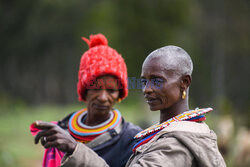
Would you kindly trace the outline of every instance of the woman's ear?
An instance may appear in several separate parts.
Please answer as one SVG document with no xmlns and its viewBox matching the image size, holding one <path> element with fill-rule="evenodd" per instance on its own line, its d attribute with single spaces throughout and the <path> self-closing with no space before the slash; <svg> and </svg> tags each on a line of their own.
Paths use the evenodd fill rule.
<svg viewBox="0 0 250 167">
<path fill-rule="evenodd" d="M 181 83 L 180 88 L 181 86 L 181 91 L 187 90 L 191 83 L 192 79 L 193 78 L 189 75 L 185 75 L 181 77 Z"/>
</svg>

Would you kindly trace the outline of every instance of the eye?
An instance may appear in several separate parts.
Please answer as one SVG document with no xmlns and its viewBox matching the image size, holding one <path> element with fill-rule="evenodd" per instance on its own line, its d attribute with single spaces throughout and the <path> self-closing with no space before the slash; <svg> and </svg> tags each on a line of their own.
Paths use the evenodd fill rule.
<svg viewBox="0 0 250 167">
<path fill-rule="evenodd" d="M 147 83 L 147 80 L 142 78 L 141 81 L 141 83 L 144 87 Z"/>
<path fill-rule="evenodd" d="M 101 91 L 101 89 L 89 89 L 88 91 L 95 93 Z"/>
<path fill-rule="evenodd" d="M 114 93 L 119 90 L 111 89 L 107 89 L 108 93 Z"/>
<path fill-rule="evenodd" d="M 152 81 L 152 85 L 157 86 L 162 86 L 162 85 L 164 81 L 163 79 L 159 78 L 156 78 L 152 79 L 151 83 Z"/>
</svg>

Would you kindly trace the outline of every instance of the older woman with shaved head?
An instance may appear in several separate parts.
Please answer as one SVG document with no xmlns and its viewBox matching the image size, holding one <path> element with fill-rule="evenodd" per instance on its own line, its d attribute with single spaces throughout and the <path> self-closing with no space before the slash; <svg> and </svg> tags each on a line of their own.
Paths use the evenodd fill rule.
<svg viewBox="0 0 250 167">
<path fill-rule="evenodd" d="M 135 137 L 138 141 L 133 148 L 133 153 L 126 165 L 128 167 L 152 167 L 159 166 L 163 167 L 184 166 L 190 167 L 199 166 L 212 166 L 217 167 L 222 166 L 226 166 L 224 161 L 218 149 L 216 135 L 204 122 L 206 118 L 204 114 L 213 110 L 210 108 L 194 109 L 190 111 L 188 103 L 188 92 L 192 79 L 191 77 L 193 69 L 192 60 L 186 51 L 179 47 L 173 46 L 166 46 L 152 52 L 145 60 L 142 67 L 141 77 L 143 86 L 142 89 L 147 103 L 152 111 L 160 110 L 160 122 L 137 134 Z M 68 154 L 62 161 L 62 166 L 67 167 L 78 167 L 89 166 L 93 167 L 108 166 L 103 159 L 97 156 L 97 154 L 83 144 L 79 143 L 72 154 Z"/>
</svg>

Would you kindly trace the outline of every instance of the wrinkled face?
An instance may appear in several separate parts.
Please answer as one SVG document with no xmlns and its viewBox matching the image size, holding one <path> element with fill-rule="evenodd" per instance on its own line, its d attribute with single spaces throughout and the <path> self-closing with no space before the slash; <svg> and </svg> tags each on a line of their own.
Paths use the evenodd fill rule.
<svg viewBox="0 0 250 167">
<path fill-rule="evenodd" d="M 180 75 L 176 74 L 173 70 L 166 70 L 167 68 L 167 63 L 165 63 L 158 58 L 154 58 L 152 59 L 147 61 L 143 64 L 141 76 L 142 86 L 143 93 L 147 103 L 149 104 L 150 110 L 154 111 L 167 109 L 173 106 L 179 101 L 181 100 L 181 96 L 180 83 L 181 82 Z"/>
<path fill-rule="evenodd" d="M 109 75 L 105 75 L 105 76 L 98 77 L 93 83 L 94 86 L 90 89 L 88 89 L 86 95 L 86 99 L 88 110 L 88 112 L 92 112 L 90 113 L 97 116 L 103 116 L 107 115 L 112 108 L 116 101 L 118 100 L 119 96 L 119 92 L 117 79 L 114 77 Z"/>
</svg>

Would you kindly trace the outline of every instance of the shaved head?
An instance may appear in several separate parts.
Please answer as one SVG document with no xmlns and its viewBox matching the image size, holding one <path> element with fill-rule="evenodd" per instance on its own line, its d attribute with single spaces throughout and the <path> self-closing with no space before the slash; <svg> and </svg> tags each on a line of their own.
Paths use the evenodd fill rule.
<svg viewBox="0 0 250 167">
<path fill-rule="evenodd" d="M 165 70 L 170 70 L 174 72 L 178 73 L 182 75 L 192 75 L 193 68 L 193 64 L 191 59 L 188 53 L 183 49 L 179 47 L 175 46 L 167 46 L 160 48 L 150 53 L 143 63 L 143 65 L 150 62 L 153 59 L 159 59 L 160 63 L 160 68 L 164 69 Z"/>
</svg>

